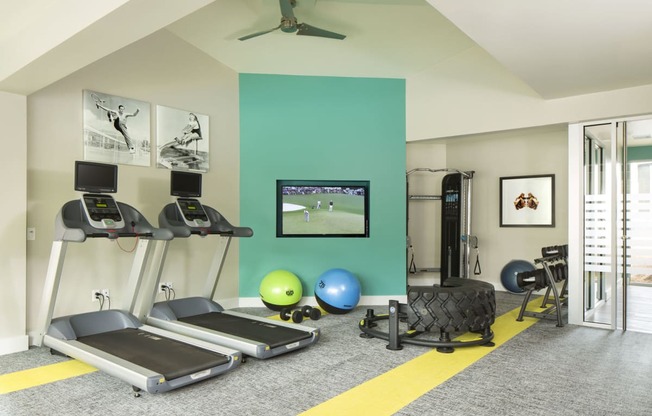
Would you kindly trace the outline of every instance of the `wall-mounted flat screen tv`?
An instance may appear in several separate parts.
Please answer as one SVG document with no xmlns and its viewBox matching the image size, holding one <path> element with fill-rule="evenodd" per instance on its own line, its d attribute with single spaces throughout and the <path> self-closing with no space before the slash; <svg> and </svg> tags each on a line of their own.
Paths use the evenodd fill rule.
<svg viewBox="0 0 652 416">
<path fill-rule="evenodd" d="M 81 161 L 75 161 L 74 186 L 74 190 L 90 193 L 117 193 L 118 169 L 117 165 L 99 163 L 95 162 Z"/>
<path fill-rule="evenodd" d="M 198 173 L 172 170 L 170 178 L 170 192 L 172 196 L 176 196 L 184 198 L 197 198 L 201 196 L 202 190 L 202 175 Z"/>
<path fill-rule="evenodd" d="M 365 238 L 369 237 L 369 200 L 370 182 L 363 180 L 277 180 L 276 190 L 277 214 L 277 237 L 352 237 Z"/>
</svg>

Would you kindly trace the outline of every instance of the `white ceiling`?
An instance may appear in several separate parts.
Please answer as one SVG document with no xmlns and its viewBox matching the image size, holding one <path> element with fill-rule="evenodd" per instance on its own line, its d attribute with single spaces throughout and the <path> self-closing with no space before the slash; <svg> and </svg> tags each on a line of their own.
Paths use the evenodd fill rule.
<svg viewBox="0 0 652 416">
<path fill-rule="evenodd" d="M 241 42 L 238 37 L 277 26 L 281 20 L 278 0 L 105 0 L 98 2 L 83 0 L 0 0 L 3 12 L 0 18 L 0 90 L 28 95 L 105 56 L 162 28 L 166 28 L 196 47 L 238 72 L 315 75 L 406 78 L 426 71 L 470 48 L 481 46 L 509 71 L 546 99 L 652 84 L 652 0 L 553 0 L 539 1 L 505 0 L 297 0 L 295 11 L 298 20 L 320 28 L 348 35 L 343 41 L 295 35 L 277 31 Z"/>
</svg>

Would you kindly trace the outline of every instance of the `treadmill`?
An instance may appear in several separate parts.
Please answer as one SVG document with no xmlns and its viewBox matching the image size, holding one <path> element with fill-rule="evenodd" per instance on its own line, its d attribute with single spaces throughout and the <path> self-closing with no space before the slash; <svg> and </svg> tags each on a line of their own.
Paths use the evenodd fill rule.
<svg viewBox="0 0 652 416">
<path fill-rule="evenodd" d="M 170 241 L 166 240 L 158 243 L 163 245 L 160 256 L 155 284 L 149 303 L 152 307 L 146 319 L 147 324 L 241 351 L 244 355 L 260 359 L 265 359 L 301 349 L 317 342 L 320 335 L 319 329 L 255 316 L 225 309 L 217 302 L 213 301 L 222 267 L 232 237 L 250 237 L 254 234 L 251 228 L 233 226 L 215 209 L 201 204 L 199 200 L 191 196 L 201 196 L 201 175 L 191 172 L 171 171 L 171 192 L 173 196 L 180 196 L 175 202 L 165 206 L 159 215 L 159 227 L 171 231 L 176 238 L 216 236 L 218 241 L 212 264 L 204 285 L 203 293 L 199 296 L 167 300 L 154 303 Z"/>
<path fill-rule="evenodd" d="M 86 193 L 79 199 L 67 202 L 56 215 L 55 232 L 44 288 L 42 306 L 39 316 L 40 331 L 36 345 L 49 347 L 53 351 L 77 359 L 131 384 L 137 397 L 141 390 L 151 393 L 161 393 L 213 377 L 238 367 L 243 359 L 241 352 L 145 325 L 128 311 L 133 310 L 147 260 L 150 254 L 152 241 L 173 239 L 173 234 L 168 230 L 155 228 L 133 207 L 114 200 L 112 196 L 99 193 Z M 125 293 L 127 306 L 123 310 L 111 309 L 52 318 L 67 248 L 69 242 L 83 243 L 88 238 L 102 238 L 113 240 L 126 237 L 137 238 L 137 248 Z M 90 176 L 115 171 L 114 175 L 117 179 L 117 166 L 98 164 L 88 162 L 77 162 L 76 174 L 90 169 Z"/>
</svg>

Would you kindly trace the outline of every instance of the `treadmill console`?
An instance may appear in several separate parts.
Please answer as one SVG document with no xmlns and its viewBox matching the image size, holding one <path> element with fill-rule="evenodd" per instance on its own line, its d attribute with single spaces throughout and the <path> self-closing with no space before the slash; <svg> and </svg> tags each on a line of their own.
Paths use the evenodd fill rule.
<svg viewBox="0 0 652 416">
<path fill-rule="evenodd" d="M 200 202 L 196 199 L 190 198 L 177 198 L 176 203 L 186 225 L 190 227 L 197 227 L 201 228 L 206 227 L 210 227 L 211 224 L 209 218 Z"/>
<path fill-rule="evenodd" d="M 84 194 L 82 197 L 82 204 L 89 224 L 95 228 L 100 229 L 119 229 L 125 227 L 124 220 L 116 202 L 113 197 L 101 194 Z"/>
</svg>

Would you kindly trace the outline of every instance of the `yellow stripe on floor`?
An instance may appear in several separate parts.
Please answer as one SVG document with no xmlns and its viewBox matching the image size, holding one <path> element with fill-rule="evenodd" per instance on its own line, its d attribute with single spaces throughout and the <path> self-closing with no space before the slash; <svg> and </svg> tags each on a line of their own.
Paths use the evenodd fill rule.
<svg viewBox="0 0 652 416">
<path fill-rule="evenodd" d="M 66 379 L 97 371 L 95 368 L 79 361 L 75 360 L 71 360 L 63 362 L 2 375 L 0 375 L 0 394 L 4 394 L 57 381 Z"/>
<path fill-rule="evenodd" d="M 519 307 L 497 318 L 492 326 L 496 347 L 479 346 L 458 348 L 451 354 L 439 353 L 434 349 L 410 361 L 347 391 L 300 414 L 304 416 L 325 415 L 359 415 L 363 414 L 392 415 L 421 396 L 449 379 L 486 355 L 513 337 L 536 323 L 539 319 L 527 317 L 521 322 L 515 321 L 521 308 Z M 529 302 L 527 310 L 540 308 L 541 299 L 537 299 Z M 477 334 L 471 339 L 478 339 Z"/>
</svg>

